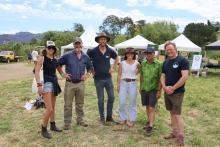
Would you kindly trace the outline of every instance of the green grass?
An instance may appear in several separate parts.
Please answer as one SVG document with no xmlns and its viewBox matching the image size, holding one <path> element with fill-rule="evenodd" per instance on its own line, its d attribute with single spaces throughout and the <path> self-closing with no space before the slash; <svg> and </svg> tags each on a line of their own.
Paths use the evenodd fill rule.
<svg viewBox="0 0 220 147">
<path fill-rule="evenodd" d="M 79 127 L 75 125 L 75 110 L 73 107 L 73 121 L 71 130 L 60 133 L 52 133 L 53 138 L 49 140 L 42 138 L 40 134 L 40 127 L 42 115 L 44 110 L 42 109 L 35 110 L 35 109 L 29 111 L 24 109 L 23 106 L 27 100 L 35 99 L 35 95 L 31 93 L 31 87 L 32 79 L 22 79 L 18 81 L 8 81 L 0 84 L 0 146 L 45 146 L 52 147 L 56 146 L 60 147 L 67 146 L 76 146 L 101 147 L 105 146 L 110 147 L 145 147 L 172 146 L 176 146 L 175 140 L 167 141 L 162 138 L 170 132 L 169 123 L 170 125 L 169 113 L 165 110 L 163 96 L 160 100 L 156 108 L 156 121 L 155 125 L 156 129 L 151 137 L 146 137 L 142 128 L 146 121 L 145 108 L 141 106 L 140 96 L 137 97 L 138 109 L 138 115 L 135 127 L 133 128 L 128 128 L 125 126 L 102 126 L 98 120 L 98 114 L 97 101 L 95 89 L 92 78 L 86 82 L 85 106 L 84 107 L 86 119 L 89 124 L 88 128 Z M 199 78 L 191 76 L 186 85 L 186 92 L 183 107 L 183 117 L 185 121 L 185 146 L 217 147 L 220 146 L 220 114 L 220 71 L 214 71 L 206 77 L 199 77 Z M 58 126 L 63 127 L 63 93 L 57 98 L 56 111 L 56 118 Z M 114 118 L 118 120 L 118 113 L 117 109 L 118 105 L 118 96 L 115 90 Z M 64 87 L 64 80 L 60 80 L 62 88 Z M 116 77 L 114 77 L 115 82 Z"/>
<path fill-rule="evenodd" d="M 217 33 L 217 40 L 220 40 L 220 33 Z"/>
</svg>

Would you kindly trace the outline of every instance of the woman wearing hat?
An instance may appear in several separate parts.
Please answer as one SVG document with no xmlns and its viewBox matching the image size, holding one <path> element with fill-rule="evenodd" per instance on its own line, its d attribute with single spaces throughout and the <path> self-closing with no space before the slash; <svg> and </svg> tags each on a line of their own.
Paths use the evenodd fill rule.
<svg viewBox="0 0 220 147">
<path fill-rule="evenodd" d="M 61 91 L 61 90 L 59 86 L 56 74 L 57 62 L 57 61 L 54 57 L 56 53 L 56 49 L 55 44 L 53 41 L 47 41 L 46 48 L 42 52 L 42 56 L 40 56 L 39 55 L 37 64 L 35 68 L 35 76 L 37 84 L 38 90 L 39 95 L 42 95 L 43 97 L 46 108 L 43 118 L 42 128 L 41 132 L 42 136 L 49 139 L 51 138 L 51 134 L 47 131 L 47 127 L 49 119 L 50 119 L 50 130 L 58 132 L 59 132 L 63 131 L 56 127 L 55 122 L 55 107 L 56 97 Z M 40 74 L 39 74 L 42 67 L 43 65 L 43 75 L 44 81 L 42 84 L 40 78 Z"/>
<path fill-rule="evenodd" d="M 124 59 L 119 66 L 118 75 L 118 81 L 119 101 L 119 114 L 120 124 L 126 124 L 130 127 L 133 127 L 136 119 L 137 114 L 136 109 L 137 86 L 137 84 L 136 80 L 137 76 L 138 72 L 139 74 L 140 65 L 138 61 L 136 61 L 136 53 L 134 50 L 134 48 L 128 47 L 130 48 L 126 48 L 126 53 L 125 51 Z M 126 99 L 127 95 L 129 98 L 129 102 L 128 113 L 127 115 L 126 106 Z"/>
</svg>

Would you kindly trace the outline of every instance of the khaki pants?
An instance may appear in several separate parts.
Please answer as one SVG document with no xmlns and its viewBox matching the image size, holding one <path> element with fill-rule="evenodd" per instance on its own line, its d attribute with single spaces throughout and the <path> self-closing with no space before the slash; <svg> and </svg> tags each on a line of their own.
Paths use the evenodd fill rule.
<svg viewBox="0 0 220 147">
<path fill-rule="evenodd" d="M 64 94 L 64 123 L 66 124 L 70 124 L 72 119 L 72 104 L 75 97 L 75 110 L 77 118 L 77 120 L 76 121 L 80 123 L 81 122 L 83 121 L 84 114 L 83 110 L 84 100 L 84 90 L 85 88 L 84 83 L 83 81 L 78 83 L 73 83 L 66 81 L 65 85 Z"/>
</svg>

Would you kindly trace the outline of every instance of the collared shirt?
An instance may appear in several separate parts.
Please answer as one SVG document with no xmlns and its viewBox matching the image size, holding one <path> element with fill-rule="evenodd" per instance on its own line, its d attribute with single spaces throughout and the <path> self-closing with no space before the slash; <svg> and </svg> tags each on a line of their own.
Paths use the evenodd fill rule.
<svg viewBox="0 0 220 147">
<path fill-rule="evenodd" d="M 110 64 L 110 60 L 111 58 L 116 59 L 117 55 L 117 53 L 112 49 L 107 46 L 106 47 L 106 51 L 103 55 L 99 49 L 99 46 L 97 46 L 97 47 L 93 49 L 87 53 L 91 59 L 93 64 L 95 73 L 94 78 L 97 79 L 106 79 L 112 76 L 111 75 L 110 73 L 109 75 Z"/>
<path fill-rule="evenodd" d="M 149 63 L 145 60 L 142 62 L 141 67 L 141 75 L 143 79 L 141 86 L 141 90 L 149 91 L 153 90 L 157 90 L 158 88 L 158 86 L 160 81 L 160 77 L 162 69 L 162 65 L 159 60 L 154 59 L 154 60 L 151 64 Z"/>
<path fill-rule="evenodd" d="M 75 51 L 71 51 L 65 54 L 59 59 L 58 60 L 58 65 L 63 66 L 61 65 L 65 65 L 65 72 L 69 74 L 71 74 L 71 80 L 81 80 L 82 75 L 86 74 L 85 73 L 85 69 L 89 70 L 93 70 L 93 67 L 89 57 L 84 53 L 82 51 L 81 54 L 80 60 L 77 56 L 76 52 Z"/>
</svg>

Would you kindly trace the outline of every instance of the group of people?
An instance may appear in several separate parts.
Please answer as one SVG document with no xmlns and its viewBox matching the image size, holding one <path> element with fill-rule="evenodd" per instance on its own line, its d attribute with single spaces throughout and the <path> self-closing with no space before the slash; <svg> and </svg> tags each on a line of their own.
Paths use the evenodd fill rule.
<svg viewBox="0 0 220 147">
<path fill-rule="evenodd" d="M 130 127 L 134 127 L 137 116 L 137 109 L 136 100 L 138 92 L 137 83 L 138 74 L 140 74 L 140 86 L 139 90 L 141 97 L 142 105 L 146 107 L 146 111 L 147 121 L 144 128 L 148 136 L 152 134 L 155 117 L 155 107 L 163 89 L 164 93 L 166 109 L 170 112 L 172 129 L 172 133 L 164 139 L 177 138 L 180 145 L 184 145 L 184 134 L 183 121 L 181 117 L 181 110 L 185 89 L 183 88 L 188 77 L 189 65 L 188 61 L 184 58 L 178 55 L 177 49 L 174 43 L 168 41 L 165 45 L 165 51 L 168 58 L 162 63 L 155 58 L 155 50 L 152 46 L 147 47 L 144 52 L 146 60 L 145 60 L 140 64 L 136 59 L 136 53 L 134 48 L 130 47 L 126 49 L 123 61 L 120 63 L 116 52 L 106 44 L 111 40 L 104 32 L 95 37 L 95 40 L 99 45 L 85 54 L 82 50 L 83 46 L 82 40 L 78 37 L 74 39 L 73 44 L 74 49 L 60 57 L 58 60 L 55 56 L 57 50 L 53 41 L 47 41 L 45 50 L 43 51 L 43 55 L 38 57 L 38 61 L 35 68 L 35 75 L 39 94 L 43 96 L 46 107 L 46 111 L 44 114 L 41 135 L 46 138 L 51 138 L 51 135 L 47 129 L 48 122 L 50 121 L 50 130 L 58 132 L 63 131 L 57 127 L 55 121 L 55 109 L 56 97 L 61 91 L 56 74 L 56 68 L 62 77 L 66 79 L 64 91 L 64 125 L 63 129 L 67 130 L 71 129 L 73 100 L 75 99 L 76 123 L 81 126 L 86 127 L 89 125 L 84 121 L 84 113 L 83 109 L 85 89 L 85 80 L 92 75 L 93 75 L 98 101 L 98 107 L 100 120 L 103 125 L 109 122 Z M 117 122 L 113 119 L 114 89 L 114 85 L 112 79 L 112 73 L 116 67 L 118 65 L 117 87 L 119 99 L 119 121 Z M 104 89 L 106 90 L 108 99 L 107 100 L 107 112 L 104 111 Z M 40 77 L 39 73 L 42 66 L 43 68 L 44 83 L 40 83 Z M 128 112 L 126 108 L 126 98 L 129 97 L 129 101 Z M 110 65 L 110 59 L 114 59 L 114 63 Z M 61 68 L 65 64 L 65 71 Z"/>
</svg>

